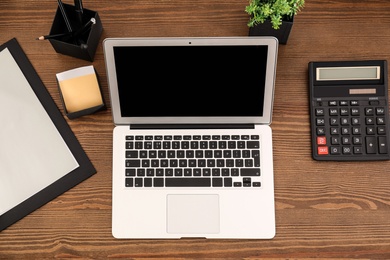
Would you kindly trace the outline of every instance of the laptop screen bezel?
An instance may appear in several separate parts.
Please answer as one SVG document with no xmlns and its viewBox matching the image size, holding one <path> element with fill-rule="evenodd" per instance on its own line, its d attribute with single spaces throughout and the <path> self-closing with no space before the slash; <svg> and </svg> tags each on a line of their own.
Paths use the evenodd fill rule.
<svg viewBox="0 0 390 260">
<path fill-rule="evenodd" d="M 194 37 L 190 38 L 186 37 L 174 37 L 122 38 L 106 38 L 103 42 L 103 49 L 107 75 L 113 119 L 115 125 L 146 124 L 267 124 L 271 124 L 275 80 L 278 50 L 278 41 L 275 37 L 261 36 L 253 36 L 249 37 Z M 217 117 L 123 117 L 121 114 L 119 94 L 115 64 L 114 47 L 121 46 L 185 46 L 187 45 L 198 46 L 219 45 L 264 45 L 268 46 L 268 51 L 264 91 L 263 116 Z"/>
</svg>

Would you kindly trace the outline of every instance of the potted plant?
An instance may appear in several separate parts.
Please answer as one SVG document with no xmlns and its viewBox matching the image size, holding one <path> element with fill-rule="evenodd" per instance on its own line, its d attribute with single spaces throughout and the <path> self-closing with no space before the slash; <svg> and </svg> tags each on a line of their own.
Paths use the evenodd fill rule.
<svg viewBox="0 0 390 260">
<path fill-rule="evenodd" d="M 274 36 L 279 39 L 279 43 L 286 44 L 292 27 L 294 17 L 304 6 L 306 0 L 250 0 L 249 5 L 246 6 L 245 10 L 250 16 L 248 24 L 250 36 Z"/>
</svg>

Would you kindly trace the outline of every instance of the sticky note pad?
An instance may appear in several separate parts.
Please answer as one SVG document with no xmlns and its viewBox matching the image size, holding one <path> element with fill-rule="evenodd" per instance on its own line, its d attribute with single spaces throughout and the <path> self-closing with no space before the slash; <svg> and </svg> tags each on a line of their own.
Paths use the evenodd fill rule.
<svg viewBox="0 0 390 260">
<path fill-rule="evenodd" d="M 69 118 L 73 117 L 78 117 L 82 115 L 89 114 L 98 110 L 104 106 L 104 102 L 101 93 L 99 84 L 96 73 L 92 65 L 89 66 L 81 67 L 56 74 L 62 99 L 66 113 Z"/>
</svg>

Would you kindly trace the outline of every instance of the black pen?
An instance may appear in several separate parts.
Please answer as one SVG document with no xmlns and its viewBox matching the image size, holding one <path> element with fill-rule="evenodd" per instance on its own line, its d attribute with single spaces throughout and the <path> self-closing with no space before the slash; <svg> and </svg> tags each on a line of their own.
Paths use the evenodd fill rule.
<svg viewBox="0 0 390 260">
<path fill-rule="evenodd" d="M 63 4 L 61 0 L 56 0 L 58 1 L 58 5 L 63 17 L 69 32 L 73 32 L 69 19 L 67 15 Z"/>
<path fill-rule="evenodd" d="M 42 40 L 51 39 L 58 38 L 66 36 L 71 36 L 71 33 L 62 33 L 60 34 L 46 35 L 38 37 L 38 38 L 35 39 L 37 40 Z"/>
<path fill-rule="evenodd" d="M 75 10 L 78 15 L 79 20 L 80 24 L 80 26 L 83 22 L 83 7 L 82 0 L 74 0 Z"/>
<path fill-rule="evenodd" d="M 75 38 L 84 33 L 93 25 L 96 24 L 96 20 L 95 18 L 91 18 L 89 21 L 76 31 L 73 35 L 74 39 Z"/>
</svg>

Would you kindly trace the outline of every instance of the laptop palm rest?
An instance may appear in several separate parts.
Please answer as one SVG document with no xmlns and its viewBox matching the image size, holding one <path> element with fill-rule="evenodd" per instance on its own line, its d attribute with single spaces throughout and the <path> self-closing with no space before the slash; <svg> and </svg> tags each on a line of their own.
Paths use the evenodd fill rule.
<svg viewBox="0 0 390 260">
<path fill-rule="evenodd" d="M 187 195 L 173 194 L 171 195 L 167 195 L 167 232 L 173 234 L 215 234 L 220 232 L 220 220 L 219 197 L 217 194 L 205 195 Z"/>
</svg>

